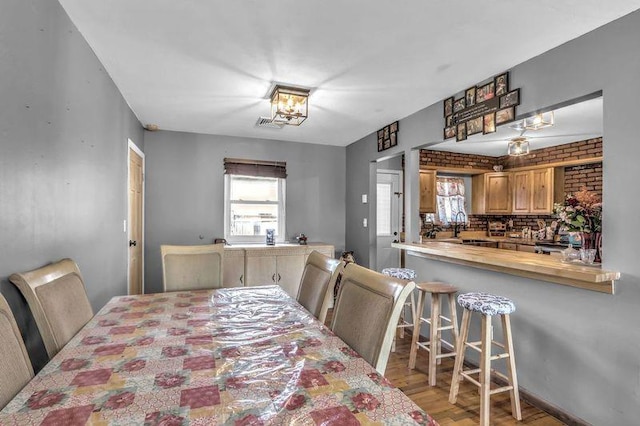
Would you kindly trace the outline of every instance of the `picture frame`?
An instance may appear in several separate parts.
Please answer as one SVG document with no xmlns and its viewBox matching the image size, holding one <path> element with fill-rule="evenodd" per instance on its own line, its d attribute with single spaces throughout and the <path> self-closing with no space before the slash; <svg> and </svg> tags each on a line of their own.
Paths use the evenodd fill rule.
<svg viewBox="0 0 640 426">
<path fill-rule="evenodd" d="M 466 122 L 467 126 L 467 131 L 466 129 L 467 136 L 473 135 L 474 134 L 481 133 L 483 130 L 483 117 L 479 116 Z"/>
<path fill-rule="evenodd" d="M 383 144 L 383 150 L 389 149 L 391 147 L 391 143 L 390 139 L 384 139 Z"/>
<path fill-rule="evenodd" d="M 516 89 L 500 97 L 499 104 L 500 109 L 506 108 L 512 106 L 519 105 L 520 101 L 520 89 Z"/>
<path fill-rule="evenodd" d="M 496 114 L 495 120 L 496 126 L 516 120 L 515 119 L 515 106 L 510 107 L 498 110 L 495 114 Z"/>
<path fill-rule="evenodd" d="M 381 129 L 377 131 L 378 140 L 379 139 L 383 139 L 384 132 L 383 129 Z"/>
<path fill-rule="evenodd" d="M 465 105 L 467 108 L 476 104 L 476 88 L 474 85 L 473 87 L 469 88 L 465 91 Z"/>
<path fill-rule="evenodd" d="M 397 145 L 397 136 L 396 132 L 392 132 L 390 135 L 390 146 L 392 147 Z"/>
<path fill-rule="evenodd" d="M 495 80 L 495 96 L 500 96 L 506 94 L 509 90 L 509 72 L 504 73 L 499 75 L 495 77 L 494 82 Z"/>
<path fill-rule="evenodd" d="M 383 140 L 382 138 L 378 138 L 378 152 L 380 152 L 384 150 L 384 145 Z"/>
<path fill-rule="evenodd" d="M 492 81 L 478 88 L 476 94 L 476 103 L 480 103 L 493 98 L 495 95 L 494 88 L 495 90 L 495 83 L 496 82 Z"/>
<path fill-rule="evenodd" d="M 444 104 L 444 117 L 446 117 L 452 114 L 453 112 L 453 108 L 454 98 L 452 97 L 445 99 Z"/>
<path fill-rule="evenodd" d="M 467 139 L 466 123 L 462 122 L 464 123 L 461 123 L 457 124 L 456 129 L 457 127 L 456 134 L 456 141 L 459 142 Z"/>
<path fill-rule="evenodd" d="M 389 127 L 390 127 L 390 133 L 393 134 L 397 133 L 398 131 L 398 121 L 391 123 Z"/>
<path fill-rule="evenodd" d="M 448 115 L 450 116 L 445 117 L 445 127 L 451 127 L 453 123 L 452 116 L 453 115 Z"/>
<path fill-rule="evenodd" d="M 453 113 L 455 113 L 465 109 L 466 105 L 465 102 L 465 98 L 464 97 L 454 101 L 453 106 Z"/>
<path fill-rule="evenodd" d="M 453 126 L 445 127 L 444 130 L 444 140 L 450 139 L 456 136 L 457 125 L 456 127 L 455 125 Z"/>
<path fill-rule="evenodd" d="M 385 126 L 383 129 L 384 130 L 383 139 L 386 140 L 384 141 L 389 140 L 389 126 Z"/>
<path fill-rule="evenodd" d="M 483 134 L 495 133 L 496 129 L 496 113 L 494 112 L 489 114 L 485 114 L 483 117 Z"/>
</svg>

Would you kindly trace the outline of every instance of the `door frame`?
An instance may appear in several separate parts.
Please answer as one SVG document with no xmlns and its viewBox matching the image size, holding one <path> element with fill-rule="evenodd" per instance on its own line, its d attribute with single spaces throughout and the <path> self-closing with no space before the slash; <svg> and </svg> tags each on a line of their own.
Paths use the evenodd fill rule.
<svg viewBox="0 0 640 426">
<path fill-rule="evenodd" d="M 146 181 L 145 177 L 146 171 L 146 161 L 144 152 L 128 137 L 127 150 L 127 160 L 126 167 L 127 171 L 126 190 L 127 208 L 126 229 L 127 245 L 126 243 L 127 265 L 127 294 L 129 294 L 130 288 L 130 262 L 131 262 L 128 242 L 131 236 L 131 225 L 129 219 L 131 216 L 131 206 L 129 201 L 130 185 L 130 160 L 131 162 L 130 150 L 132 150 L 141 157 L 142 161 L 142 217 L 141 230 L 143 237 L 141 250 L 142 254 L 141 261 L 142 280 L 141 284 L 142 294 L 145 294 L 145 248 L 146 238 L 144 238 L 145 232 L 145 185 Z"/>
<path fill-rule="evenodd" d="M 399 180 L 399 185 L 398 191 L 401 195 L 397 196 L 398 208 L 397 226 L 398 232 L 397 238 L 399 242 L 403 228 L 402 227 L 402 221 L 404 214 L 404 170 L 386 169 L 376 169 L 375 178 L 376 176 L 375 185 L 377 185 L 378 175 L 381 174 L 388 174 L 397 175 Z M 379 271 L 378 258 L 377 254 L 378 252 L 377 219 L 377 190 L 374 199 L 375 203 L 373 208 L 376 212 L 375 218 L 375 222 L 371 224 L 371 226 L 375 240 L 375 269 Z"/>
</svg>

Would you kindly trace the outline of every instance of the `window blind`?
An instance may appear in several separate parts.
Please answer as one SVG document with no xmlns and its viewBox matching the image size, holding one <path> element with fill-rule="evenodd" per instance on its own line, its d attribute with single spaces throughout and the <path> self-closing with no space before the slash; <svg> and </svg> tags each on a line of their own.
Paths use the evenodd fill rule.
<svg viewBox="0 0 640 426">
<path fill-rule="evenodd" d="M 230 158 L 224 158 L 224 164 L 225 174 L 231 174 L 238 175 L 262 177 L 283 178 L 287 178 L 286 167 L 286 162 L 242 159 Z"/>
</svg>

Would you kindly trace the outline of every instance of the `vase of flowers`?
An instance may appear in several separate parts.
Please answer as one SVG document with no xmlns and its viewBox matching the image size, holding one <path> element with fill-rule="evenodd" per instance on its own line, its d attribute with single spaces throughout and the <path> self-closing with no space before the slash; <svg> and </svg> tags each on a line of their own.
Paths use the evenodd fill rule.
<svg viewBox="0 0 640 426">
<path fill-rule="evenodd" d="M 567 194 L 563 203 L 558 203 L 554 204 L 554 212 L 558 218 L 562 229 L 568 232 L 576 232 L 580 234 L 582 247 L 584 249 L 596 249 L 596 255 L 595 262 L 601 262 L 601 254 L 600 247 L 601 243 L 602 221 L 602 203 L 599 197 L 594 193 L 588 190 L 583 186 L 580 191 L 573 194 Z"/>
</svg>

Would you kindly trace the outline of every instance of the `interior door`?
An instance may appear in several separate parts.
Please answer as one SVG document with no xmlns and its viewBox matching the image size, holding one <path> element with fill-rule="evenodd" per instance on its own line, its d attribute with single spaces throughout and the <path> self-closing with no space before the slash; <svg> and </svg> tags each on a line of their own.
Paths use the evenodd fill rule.
<svg viewBox="0 0 640 426">
<path fill-rule="evenodd" d="M 144 159 L 143 154 L 130 142 L 129 149 L 129 180 L 128 184 L 129 200 L 128 230 L 129 262 L 129 286 L 128 290 L 129 294 L 143 294 L 143 208 L 144 186 Z"/>
<path fill-rule="evenodd" d="M 402 210 L 403 201 L 401 189 L 402 175 L 402 171 L 390 170 L 379 170 L 377 173 L 376 210 L 377 224 L 376 222 L 377 242 L 377 262 L 376 269 L 379 271 L 387 267 L 400 267 L 400 250 L 391 247 L 391 242 L 399 242 L 400 238 Z"/>
</svg>

